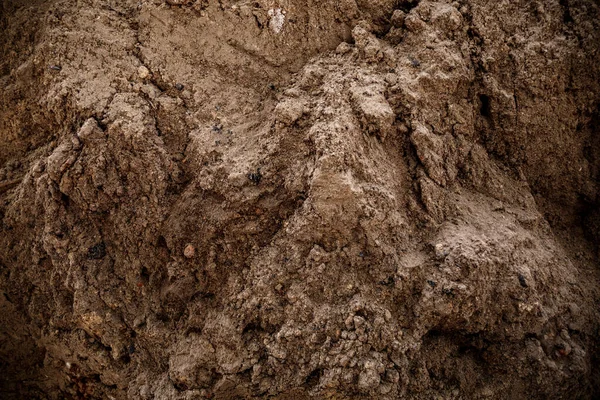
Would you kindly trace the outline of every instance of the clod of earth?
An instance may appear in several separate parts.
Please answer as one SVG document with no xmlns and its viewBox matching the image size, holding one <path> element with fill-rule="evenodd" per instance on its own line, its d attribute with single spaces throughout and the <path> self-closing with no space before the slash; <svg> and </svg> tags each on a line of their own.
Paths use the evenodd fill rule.
<svg viewBox="0 0 600 400">
<path fill-rule="evenodd" d="M 596 1 L 379 0 L 299 1 L 157 0 L 1 1 L 0 15 L 0 397 L 10 399 L 411 399 L 594 399 L 600 397 L 600 4 Z"/>
</svg>

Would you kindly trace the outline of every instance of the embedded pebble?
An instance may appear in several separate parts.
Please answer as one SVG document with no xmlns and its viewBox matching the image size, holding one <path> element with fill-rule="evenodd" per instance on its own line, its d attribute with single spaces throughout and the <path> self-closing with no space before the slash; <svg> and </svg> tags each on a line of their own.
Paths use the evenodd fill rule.
<svg viewBox="0 0 600 400">
<path fill-rule="evenodd" d="M 184 256 L 189 259 L 193 258 L 194 257 L 196 252 L 195 248 L 192 244 L 188 244 L 184 249 Z"/>
<path fill-rule="evenodd" d="M 150 76 L 150 72 L 148 68 L 142 65 L 143 66 L 138 67 L 138 75 L 140 79 L 145 79 L 149 77 Z"/>
</svg>

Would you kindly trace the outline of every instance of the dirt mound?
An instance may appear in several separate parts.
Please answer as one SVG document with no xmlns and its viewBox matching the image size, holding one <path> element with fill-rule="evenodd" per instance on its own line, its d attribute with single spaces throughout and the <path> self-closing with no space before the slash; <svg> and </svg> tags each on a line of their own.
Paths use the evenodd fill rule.
<svg viewBox="0 0 600 400">
<path fill-rule="evenodd" d="M 114 1 L 108 0 L 15 2 L 3 0 L 0 21 L 0 186 L 1 392 L 4 398 L 200 399 L 205 398 L 353 399 L 590 398 L 600 395 L 599 377 L 600 109 L 600 4 L 591 0 L 533 2 L 345 0 L 336 2 L 172 0 Z"/>
</svg>

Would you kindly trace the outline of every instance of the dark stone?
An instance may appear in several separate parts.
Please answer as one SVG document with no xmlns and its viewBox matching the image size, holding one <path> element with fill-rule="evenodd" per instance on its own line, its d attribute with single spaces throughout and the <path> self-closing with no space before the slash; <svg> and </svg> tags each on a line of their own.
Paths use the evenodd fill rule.
<svg viewBox="0 0 600 400">
<path fill-rule="evenodd" d="M 249 173 L 248 175 L 248 179 L 251 181 L 256 185 L 257 185 L 261 182 L 262 178 L 262 175 L 259 168 L 255 173 Z"/>
</svg>

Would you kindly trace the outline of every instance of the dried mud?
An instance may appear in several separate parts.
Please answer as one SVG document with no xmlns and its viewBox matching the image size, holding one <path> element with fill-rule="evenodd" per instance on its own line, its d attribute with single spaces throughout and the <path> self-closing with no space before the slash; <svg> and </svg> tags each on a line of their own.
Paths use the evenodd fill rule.
<svg viewBox="0 0 600 400">
<path fill-rule="evenodd" d="M 590 399 L 600 397 L 600 278 L 599 259 L 600 227 L 600 4 L 594 0 L 504 1 L 353 0 L 327 1 L 140 0 L 2 1 L 0 26 L 0 394 L 6 399 L 309 399 Z"/>
</svg>

